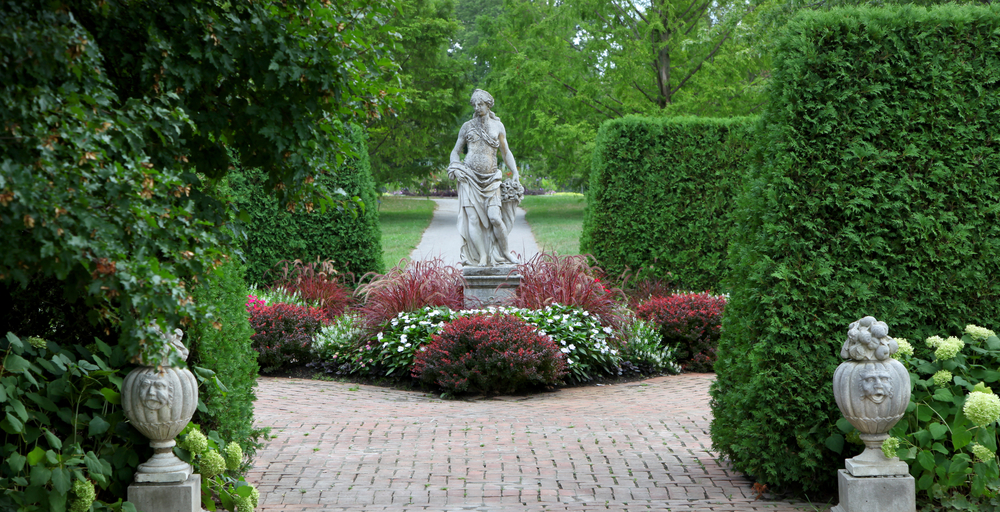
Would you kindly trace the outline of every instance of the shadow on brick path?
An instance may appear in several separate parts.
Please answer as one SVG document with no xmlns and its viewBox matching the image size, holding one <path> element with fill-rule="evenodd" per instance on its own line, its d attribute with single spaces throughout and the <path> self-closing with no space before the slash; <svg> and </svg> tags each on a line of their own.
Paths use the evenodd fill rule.
<svg viewBox="0 0 1000 512">
<path fill-rule="evenodd" d="M 755 500 L 750 481 L 714 459 L 710 450 L 708 390 L 713 374 L 685 374 L 617 385 L 571 388 L 529 396 L 468 400 L 442 400 L 424 393 L 337 382 L 280 378 L 260 378 L 256 408 L 257 426 L 272 428 L 273 437 L 259 453 L 247 479 L 261 491 L 260 511 L 324 510 L 335 511 L 606 511 L 776 511 L 818 510 L 806 503 Z"/>
</svg>

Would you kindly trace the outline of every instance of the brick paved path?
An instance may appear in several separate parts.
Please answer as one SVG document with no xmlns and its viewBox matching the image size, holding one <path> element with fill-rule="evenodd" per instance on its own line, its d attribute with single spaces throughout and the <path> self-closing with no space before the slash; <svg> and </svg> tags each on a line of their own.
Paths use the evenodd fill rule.
<svg viewBox="0 0 1000 512">
<path fill-rule="evenodd" d="M 260 510 L 403 511 L 488 511 L 511 510 L 546 511 L 757 511 L 817 510 L 807 504 L 756 500 L 747 479 L 714 460 L 710 448 L 708 390 L 713 374 L 685 374 L 626 384 L 572 388 L 530 396 L 471 400 L 442 400 L 428 394 L 346 383 L 293 379 L 261 378 L 256 406 L 257 425 L 272 428 L 273 439 L 258 454 L 248 478 L 262 493 Z"/>
</svg>

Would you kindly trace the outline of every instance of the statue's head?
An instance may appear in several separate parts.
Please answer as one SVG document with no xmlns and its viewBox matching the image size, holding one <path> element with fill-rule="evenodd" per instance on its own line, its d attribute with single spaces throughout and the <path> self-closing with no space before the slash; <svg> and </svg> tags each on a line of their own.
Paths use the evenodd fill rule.
<svg viewBox="0 0 1000 512">
<path fill-rule="evenodd" d="M 491 111 L 494 105 L 494 98 L 487 92 L 481 89 L 476 89 L 473 93 L 470 99 L 470 104 L 475 107 L 478 103 L 484 103 Z"/>
</svg>

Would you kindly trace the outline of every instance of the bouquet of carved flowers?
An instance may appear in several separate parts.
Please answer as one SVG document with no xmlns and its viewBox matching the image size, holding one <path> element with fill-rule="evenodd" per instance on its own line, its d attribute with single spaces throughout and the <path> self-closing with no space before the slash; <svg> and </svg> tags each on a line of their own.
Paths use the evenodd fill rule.
<svg viewBox="0 0 1000 512">
<path fill-rule="evenodd" d="M 962 337 L 929 336 L 918 354 L 906 340 L 898 340 L 900 348 L 896 355 L 909 369 L 914 387 L 906 417 L 890 432 L 893 436 L 884 443 L 883 450 L 888 457 L 897 456 L 910 464 L 919 495 L 948 507 L 966 508 L 981 502 L 985 503 L 1000 490 L 1000 470 L 997 458 L 997 422 L 1000 417 L 1000 399 L 993 390 L 1000 389 L 1000 340 L 992 330 L 968 324 Z"/>
</svg>

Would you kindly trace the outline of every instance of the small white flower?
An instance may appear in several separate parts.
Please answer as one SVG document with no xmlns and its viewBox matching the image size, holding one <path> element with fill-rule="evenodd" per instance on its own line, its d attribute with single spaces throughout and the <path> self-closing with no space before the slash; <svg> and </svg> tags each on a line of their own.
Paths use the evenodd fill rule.
<svg viewBox="0 0 1000 512">
<path fill-rule="evenodd" d="M 583 317 L 584 315 L 585 317 L 590 315 L 591 314 L 587 311 L 584 311 L 583 313 Z"/>
<path fill-rule="evenodd" d="M 568 358 L 567 359 L 567 364 L 571 365 L 573 364 L 573 360 Z"/>
<path fill-rule="evenodd" d="M 398 348 L 397 346 L 397 352 L 403 352 L 405 350 L 403 346 L 399 346 Z"/>
<path fill-rule="evenodd" d="M 405 343 L 407 340 L 407 336 L 406 334 L 402 334 L 400 337 L 400 341 L 401 343 Z"/>
<path fill-rule="evenodd" d="M 398 320 L 394 319 L 391 323 L 392 326 L 397 326 L 398 324 Z"/>
<path fill-rule="evenodd" d="M 611 327 L 604 327 L 603 329 L 605 333 L 610 334 L 612 333 L 612 331 Z"/>
<path fill-rule="evenodd" d="M 377 339 L 381 341 L 383 338 L 383 333 L 381 332 L 380 331 L 377 335 Z"/>
<path fill-rule="evenodd" d="M 576 348 L 574 344 L 570 344 L 569 347 L 570 350 L 575 350 Z"/>
<path fill-rule="evenodd" d="M 619 352 L 615 349 L 611 349 L 611 351 L 610 351 L 612 355 L 617 355 L 618 353 Z"/>
<path fill-rule="evenodd" d="M 571 349 L 564 347 L 560 350 L 564 353 L 569 353 Z"/>
<path fill-rule="evenodd" d="M 405 343 L 404 347 L 409 347 L 412 345 L 409 343 Z"/>
</svg>

